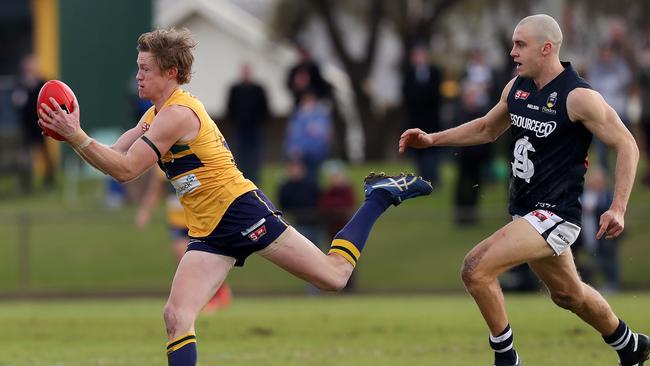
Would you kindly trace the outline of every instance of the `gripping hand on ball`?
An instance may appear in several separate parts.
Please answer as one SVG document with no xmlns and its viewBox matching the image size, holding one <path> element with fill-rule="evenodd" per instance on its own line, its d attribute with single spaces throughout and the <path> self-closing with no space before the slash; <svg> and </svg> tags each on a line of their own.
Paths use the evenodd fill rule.
<svg viewBox="0 0 650 366">
<path fill-rule="evenodd" d="M 75 98 L 72 105 L 72 112 L 69 113 L 61 108 L 54 98 L 49 98 L 51 106 L 45 103 L 41 103 L 39 110 L 39 125 L 57 133 L 74 146 L 81 144 L 88 137 L 80 127 L 80 120 L 79 122 L 80 111 L 77 99 Z"/>
</svg>

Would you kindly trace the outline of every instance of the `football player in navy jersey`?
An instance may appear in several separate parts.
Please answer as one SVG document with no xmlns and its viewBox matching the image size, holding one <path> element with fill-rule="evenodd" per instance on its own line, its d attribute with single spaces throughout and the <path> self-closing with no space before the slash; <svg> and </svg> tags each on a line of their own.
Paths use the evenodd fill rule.
<svg viewBox="0 0 650 366">
<path fill-rule="evenodd" d="M 547 287 L 553 301 L 559 306 L 573 312 L 599 332 L 607 343 L 618 352 L 620 366 L 643 365 L 650 352 L 650 342 L 646 335 L 633 332 L 619 319 L 605 299 L 593 288 L 582 282 L 576 269 L 570 247 L 576 240 L 580 231 L 581 204 L 579 200 L 587 167 L 587 153 L 593 134 L 617 152 L 615 190 L 613 203 L 601 217 L 597 237 L 616 238 L 624 230 L 624 216 L 635 176 L 639 153 L 633 137 L 607 102 L 580 77 L 568 62 L 560 62 L 559 53 L 563 34 L 556 21 L 548 15 L 539 14 L 523 18 L 515 28 L 512 38 L 513 45 L 510 55 L 516 64 L 517 76 L 506 85 L 499 101 L 486 115 L 445 131 L 428 134 L 418 129 L 410 129 L 401 134 L 398 151 L 403 152 L 408 148 L 425 148 L 435 146 L 467 146 L 492 142 L 509 129 L 512 137 L 512 153 L 509 210 L 513 220 L 474 247 L 465 257 L 461 272 L 463 282 L 478 306 L 490 331 L 489 343 L 494 351 L 496 366 L 523 364 L 513 346 L 513 333 L 505 310 L 503 294 L 498 282 L 498 276 L 510 268 L 527 262 Z"/>
</svg>

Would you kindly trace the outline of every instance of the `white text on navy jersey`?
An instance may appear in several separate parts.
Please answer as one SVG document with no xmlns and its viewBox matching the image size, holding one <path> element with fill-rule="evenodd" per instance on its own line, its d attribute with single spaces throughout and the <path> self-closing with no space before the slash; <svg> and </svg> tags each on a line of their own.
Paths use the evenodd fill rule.
<svg viewBox="0 0 650 366">
<path fill-rule="evenodd" d="M 542 122 L 529 118 L 510 113 L 512 125 L 518 127 L 535 132 L 537 137 L 540 138 L 548 137 L 556 128 L 556 122 L 554 121 Z"/>
</svg>

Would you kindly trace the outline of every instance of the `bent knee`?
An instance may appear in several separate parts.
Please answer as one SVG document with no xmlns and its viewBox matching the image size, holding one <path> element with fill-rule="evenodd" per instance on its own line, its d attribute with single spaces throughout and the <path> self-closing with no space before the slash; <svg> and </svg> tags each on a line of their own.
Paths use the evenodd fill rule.
<svg viewBox="0 0 650 366">
<path fill-rule="evenodd" d="M 468 254 L 465 258 L 463 262 L 461 267 L 460 274 L 462 280 L 466 287 L 466 288 L 470 289 L 473 287 L 481 285 L 488 280 L 485 275 L 481 271 L 477 269 L 478 261 L 472 254 Z"/>
<path fill-rule="evenodd" d="M 179 332 L 184 332 L 191 327 L 197 314 L 192 314 L 192 312 L 182 309 L 169 302 L 167 302 L 163 309 L 163 316 L 166 326 L 168 335 L 176 334 Z"/>
<path fill-rule="evenodd" d="M 569 310 L 573 310 L 581 306 L 584 301 L 584 296 L 582 292 L 573 292 L 557 291 L 551 293 L 551 298 L 554 303 L 558 306 L 565 309 Z"/>
<path fill-rule="evenodd" d="M 180 313 L 177 307 L 172 304 L 168 302 L 164 305 L 163 312 L 163 316 L 165 323 L 169 326 L 167 327 L 172 326 L 176 324 L 177 323 L 180 316 Z"/>
</svg>

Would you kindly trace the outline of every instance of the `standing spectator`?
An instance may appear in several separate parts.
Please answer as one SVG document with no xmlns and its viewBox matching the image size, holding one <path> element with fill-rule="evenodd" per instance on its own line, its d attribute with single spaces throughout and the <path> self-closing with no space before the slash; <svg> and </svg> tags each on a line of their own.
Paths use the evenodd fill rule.
<svg viewBox="0 0 650 366">
<path fill-rule="evenodd" d="M 32 54 L 28 54 L 21 60 L 21 75 L 15 90 L 12 94 L 12 101 L 17 111 L 23 133 L 23 140 L 29 151 L 30 160 L 32 164 L 28 180 L 23 188 L 27 191 L 31 191 L 33 183 L 34 161 L 41 156 L 44 163 L 44 171 L 43 184 L 45 188 L 50 189 L 54 188 L 54 158 L 47 147 L 45 138 L 42 134 L 42 130 L 37 124 L 38 117 L 36 112 L 38 95 L 44 81 L 40 74 L 38 62 L 36 56 Z"/>
<path fill-rule="evenodd" d="M 298 108 L 293 113 L 288 122 L 285 144 L 285 153 L 289 160 L 300 160 L 304 166 L 306 173 L 306 178 L 317 183 L 320 167 L 329 155 L 333 129 L 330 111 L 329 107 L 319 100 L 313 92 L 306 92 L 302 97 Z"/>
<path fill-rule="evenodd" d="M 291 217 L 295 226 L 302 234 L 316 244 L 321 241 L 320 232 L 320 219 L 318 211 L 318 203 L 320 196 L 320 189 L 317 182 L 307 179 L 305 167 L 300 160 L 291 160 L 287 167 L 287 177 L 282 183 L 279 188 L 278 197 L 280 209 L 287 215 Z"/>
<path fill-rule="evenodd" d="M 279 206 L 284 213 L 290 217 L 295 227 L 308 239 L 317 246 L 322 242 L 322 234 L 320 218 L 318 210 L 318 204 L 320 197 L 320 189 L 316 181 L 308 179 L 304 165 L 300 160 L 291 160 L 287 167 L 287 177 L 280 186 L 278 194 Z M 318 289 L 314 286 L 308 283 L 307 288 L 308 294 L 318 294 Z"/>
<path fill-rule="evenodd" d="M 269 111 L 266 93 L 263 87 L 254 81 L 252 66 L 246 63 L 241 66 L 241 79 L 230 87 L 227 106 L 227 117 L 236 125 L 236 153 L 238 166 L 247 178 L 256 183 L 260 183 L 260 174 L 263 145 L 263 126 L 269 118 Z"/>
<path fill-rule="evenodd" d="M 455 198 L 456 210 L 456 223 L 460 225 L 471 225 L 476 223 L 478 219 L 478 199 L 483 180 L 491 159 L 491 150 L 488 144 L 463 147 L 458 149 L 457 161 L 459 167 Z M 494 71 L 487 63 L 483 51 L 479 49 L 474 49 L 461 80 L 461 107 L 459 111 L 459 120 L 472 120 L 481 116 L 488 112 L 494 102 Z"/>
<path fill-rule="evenodd" d="M 618 256 L 618 238 L 607 239 L 605 236 L 597 240 L 596 235 L 598 230 L 599 222 L 599 218 L 605 213 L 612 203 L 613 198 L 613 194 L 609 187 L 608 178 L 604 170 L 597 167 L 592 167 L 586 176 L 585 186 L 585 190 L 582 196 L 582 206 L 583 210 L 582 217 L 583 228 L 580 237 L 582 241 L 583 247 L 586 251 L 595 257 L 595 270 L 603 276 L 604 282 L 600 288 L 600 292 L 614 292 L 619 290 L 620 286 L 620 270 Z"/>
<path fill-rule="evenodd" d="M 648 162 L 650 162 L 650 43 L 641 54 L 640 61 L 639 76 L 638 80 L 641 93 L 641 116 L 640 123 L 645 139 L 645 151 Z M 646 165 L 646 170 L 642 177 L 643 185 L 650 186 L 650 163 Z"/>
<path fill-rule="evenodd" d="M 427 132 L 435 132 L 440 130 L 439 112 L 440 98 L 440 87 L 442 80 L 442 74 L 440 70 L 429 62 L 429 51 L 424 45 L 417 45 L 411 50 L 409 63 L 404 70 L 402 90 L 403 98 L 403 104 L 408 120 L 408 128 L 419 128 Z M 435 185 L 439 183 L 439 175 L 438 171 L 439 161 L 438 149 L 429 148 L 413 150 L 415 158 L 418 174 Z"/>
<path fill-rule="evenodd" d="M 478 201 L 481 187 L 483 182 L 483 178 L 489 165 L 491 152 L 489 144 L 481 144 L 479 145 L 461 147 L 457 149 L 458 179 L 455 190 L 455 216 L 456 224 L 461 225 L 473 225 L 477 223 L 479 218 L 478 207 Z M 486 113 L 488 109 L 483 105 L 481 96 L 484 92 L 478 84 L 474 84 L 470 82 L 465 82 L 463 86 L 461 98 L 460 120 L 471 120 L 480 117 Z"/>
<path fill-rule="evenodd" d="M 278 194 L 279 208 L 287 215 L 291 218 L 294 225 L 304 236 L 317 245 L 322 239 L 321 235 L 320 218 L 318 210 L 318 204 L 321 192 L 317 182 L 307 178 L 305 168 L 301 161 L 297 160 L 291 160 L 287 166 L 287 175 L 284 181 L 280 184 Z"/>
<path fill-rule="evenodd" d="M 337 234 L 351 218 L 354 213 L 357 206 L 357 196 L 355 188 L 351 183 L 345 172 L 345 168 L 342 162 L 332 160 L 325 163 L 323 168 L 325 176 L 325 186 L 321 193 L 318 203 L 318 209 L 323 220 L 326 232 L 328 238 L 334 238 Z M 356 275 L 352 274 L 344 290 L 348 292 L 354 290 Z"/>
<path fill-rule="evenodd" d="M 623 122 L 629 127 L 629 120 L 626 114 L 628 92 L 632 79 L 630 67 L 621 54 L 621 51 L 611 43 L 606 43 L 601 46 L 597 60 L 589 69 L 588 74 L 588 80 L 594 89 L 599 92 L 608 103 L 616 112 Z M 607 148 L 603 142 L 595 137 L 594 144 L 597 150 L 599 163 L 607 172 L 609 166 Z"/>
<path fill-rule="evenodd" d="M 299 106 L 302 96 L 307 93 L 314 93 L 318 99 L 331 99 L 331 86 L 322 76 L 319 65 L 313 60 L 310 51 L 306 48 L 302 46 L 298 46 L 298 50 L 300 57 L 298 63 L 290 68 L 287 78 L 286 84 L 294 99 L 295 109 Z"/>
</svg>

